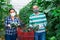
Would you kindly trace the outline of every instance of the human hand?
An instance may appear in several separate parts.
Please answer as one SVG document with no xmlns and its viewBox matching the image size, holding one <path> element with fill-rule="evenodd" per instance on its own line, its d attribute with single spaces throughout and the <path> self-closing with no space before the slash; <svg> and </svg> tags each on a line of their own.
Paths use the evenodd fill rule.
<svg viewBox="0 0 60 40">
<path fill-rule="evenodd" d="M 10 28 L 11 28 L 11 25 L 10 24 L 6 25 Z"/>
</svg>

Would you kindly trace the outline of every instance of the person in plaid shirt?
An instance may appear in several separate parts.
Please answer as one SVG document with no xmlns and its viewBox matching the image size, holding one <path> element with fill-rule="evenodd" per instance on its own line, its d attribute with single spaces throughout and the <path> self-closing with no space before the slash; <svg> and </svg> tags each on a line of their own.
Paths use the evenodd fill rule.
<svg viewBox="0 0 60 40">
<path fill-rule="evenodd" d="M 14 23 L 18 23 L 16 24 L 20 25 L 20 21 L 16 16 L 15 18 L 16 13 L 14 9 L 10 9 L 9 12 L 10 12 L 10 16 L 9 16 L 6 18 L 4 24 L 5 22 L 5 40 L 16 40 L 16 35 L 17 37 L 16 32 L 16 27 L 11 27 L 11 25 L 9 24 Z"/>
</svg>

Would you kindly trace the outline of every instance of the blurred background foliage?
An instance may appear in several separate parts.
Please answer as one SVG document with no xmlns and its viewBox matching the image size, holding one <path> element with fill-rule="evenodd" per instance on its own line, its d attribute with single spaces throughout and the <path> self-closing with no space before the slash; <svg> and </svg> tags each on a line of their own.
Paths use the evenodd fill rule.
<svg viewBox="0 0 60 40">
<path fill-rule="evenodd" d="M 8 10 L 13 7 L 11 6 L 13 5 L 9 4 L 9 0 L 0 0 L 0 36 L 4 34 L 4 22 L 5 16 L 6 18 L 9 14 L 8 15 L 9 11 Z"/>
<path fill-rule="evenodd" d="M 38 5 L 40 10 L 39 11 L 44 13 L 45 14 L 46 14 L 47 19 L 48 23 L 46 28 L 47 30 L 47 35 L 46 36 L 47 40 L 60 40 L 60 0 L 33 0 L 23 8 L 20 10 L 19 18 L 23 21 L 22 22 L 26 23 L 24 24 L 29 24 L 29 16 L 33 13 L 32 6 L 34 5 Z M 13 5 L 9 4 L 9 0 L 0 0 L 0 35 L 5 33 L 2 33 L 3 29 L 4 31 L 4 21 L 5 17 L 9 15 L 8 13 L 10 12 L 8 10 L 13 7 L 11 6 Z"/>
<path fill-rule="evenodd" d="M 47 29 L 47 33 L 46 37 L 47 35 L 47 40 L 60 40 L 60 0 L 33 0 L 28 4 L 24 7 L 24 8 L 20 10 L 20 15 L 19 13 L 20 17 L 20 18 L 24 23 L 29 24 L 29 16 L 33 13 L 32 8 L 33 5 L 38 5 L 40 10 L 38 11 L 45 13 L 43 14 L 47 14 L 46 15 L 48 23 L 46 29 Z"/>
</svg>

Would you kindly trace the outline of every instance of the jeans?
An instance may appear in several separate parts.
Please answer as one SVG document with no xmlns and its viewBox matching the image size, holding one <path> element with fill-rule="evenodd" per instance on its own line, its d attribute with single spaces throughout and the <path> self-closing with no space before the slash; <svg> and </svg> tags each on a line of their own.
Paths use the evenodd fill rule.
<svg viewBox="0 0 60 40">
<path fill-rule="evenodd" d="M 46 40 L 46 32 L 43 32 L 39 33 L 35 32 L 35 40 Z"/>
<path fill-rule="evenodd" d="M 16 37 L 18 36 L 14 35 L 7 35 L 6 33 L 5 38 L 5 40 L 16 40 Z"/>
</svg>

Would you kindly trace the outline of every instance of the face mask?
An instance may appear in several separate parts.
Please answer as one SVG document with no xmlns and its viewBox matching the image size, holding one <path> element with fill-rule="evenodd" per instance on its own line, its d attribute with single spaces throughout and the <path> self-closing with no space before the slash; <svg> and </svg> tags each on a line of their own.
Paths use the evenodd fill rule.
<svg viewBox="0 0 60 40">
<path fill-rule="evenodd" d="M 35 13 L 40 11 L 38 10 L 33 10 Z"/>
<path fill-rule="evenodd" d="M 16 13 L 12 13 L 9 15 L 14 16 L 16 15 Z"/>
</svg>

